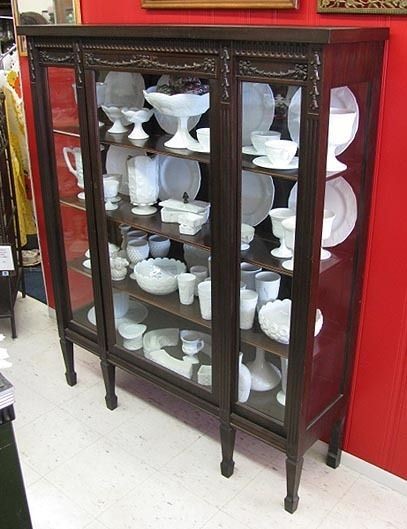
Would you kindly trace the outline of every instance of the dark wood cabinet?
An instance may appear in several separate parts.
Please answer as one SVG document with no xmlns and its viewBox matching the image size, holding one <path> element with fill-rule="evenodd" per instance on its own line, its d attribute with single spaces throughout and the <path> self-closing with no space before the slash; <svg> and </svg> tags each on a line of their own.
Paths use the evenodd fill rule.
<svg viewBox="0 0 407 529">
<path fill-rule="evenodd" d="M 100 357 L 108 408 L 116 408 L 115 367 L 147 379 L 219 418 L 222 453 L 221 473 L 232 476 L 235 428 L 242 429 L 287 453 L 287 495 L 284 508 L 293 513 L 297 507 L 299 483 L 304 453 L 320 437 L 330 439 L 327 463 L 334 468 L 339 464 L 358 324 L 374 162 L 384 42 L 388 36 L 387 29 L 371 28 L 104 26 L 21 27 L 28 40 L 31 79 L 36 115 L 38 146 L 60 335 L 68 384 L 76 384 L 73 344 L 79 344 Z M 168 257 L 178 261 L 178 272 L 197 266 L 210 268 L 210 281 L 189 306 L 180 303 L 176 285 L 167 295 L 157 291 L 176 272 L 164 273 L 158 261 L 148 261 L 152 291 L 141 278 L 142 241 L 133 252 L 126 251 L 131 229 L 170 239 Z M 122 107 L 150 108 L 146 100 L 157 86 L 192 82 L 209 93 L 207 108 L 195 99 L 187 122 L 155 104 L 155 114 L 143 125 L 149 139 L 128 139 L 131 128 L 119 112 Z M 171 199 L 185 201 L 193 216 L 166 210 L 172 221 L 158 208 L 152 215 L 140 215 L 133 185 L 143 177 L 159 188 L 150 203 Z M 197 129 L 210 128 L 210 153 L 203 143 L 179 144 L 170 141 L 177 129 L 186 142 L 188 128 L 194 138 Z M 130 259 L 135 266 L 123 279 L 116 280 L 116 256 Z M 203 214 L 202 202 L 211 206 L 209 219 L 194 236 L 190 234 L 191 225 Z M 110 203 L 106 175 L 120 174 L 119 193 Z M 278 255 L 294 247 L 294 266 Z M 194 334 L 193 346 L 186 344 L 182 330 Z M 271 130 L 275 136 L 265 145 L 263 135 Z M 111 107 L 105 114 L 102 105 L 119 107 L 118 118 Z M 114 132 L 109 118 L 125 132 Z M 71 173 L 62 152 L 70 157 Z M 277 251 L 284 234 L 286 246 Z M 289 153 L 295 140 L 299 150 Z"/>
</svg>

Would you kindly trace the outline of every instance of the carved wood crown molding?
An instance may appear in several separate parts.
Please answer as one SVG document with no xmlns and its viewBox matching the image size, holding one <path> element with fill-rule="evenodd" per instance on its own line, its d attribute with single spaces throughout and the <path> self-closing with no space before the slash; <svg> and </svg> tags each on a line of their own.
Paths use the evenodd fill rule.
<svg viewBox="0 0 407 529">
<path fill-rule="evenodd" d="M 83 44 L 83 50 L 90 50 L 115 51 L 133 52 L 164 53 L 171 53 L 209 55 L 216 55 L 218 51 L 215 43 L 211 41 L 198 41 L 191 44 L 191 41 L 183 40 L 170 41 L 162 39 L 157 39 L 148 44 L 143 43 L 136 40 L 131 43 L 120 41 L 116 41 L 110 42 L 94 40 Z"/>
<path fill-rule="evenodd" d="M 228 48 L 224 47 L 221 51 L 221 81 L 222 93 L 221 98 L 223 103 L 228 103 L 230 100 L 229 88 L 231 83 L 230 76 L 231 69 L 230 64 L 230 56 Z"/>
<path fill-rule="evenodd" d="M 214 74 L 216 67 L 216 59 L 208 57 L 198 61 L 191 59 L 190 63 L 184 60 L 182 64 L 171 63 L 162 61 L 155 56 L 149 55 L 131 55 L 121 59 L 117 59 L 103 55 L 98 54 L 93 52 L 85 51 L 84 56 L 84 61 L 85 65 L 90 67 L 95 66 L 124 67 L 136 67 L 144 69 L 163 69 L 175 71 L 187 71 L 196 70 Z"/>
<path fill-rule="evenodd" d="M 39 59 L 42 64 L 67 64 L 72 65 L 74 62 L 74 53 L 72 52 L 65 53 L 63 54 L 62 50 L 53 52 L 49 51 L 41 50 L 39 52 Z"/>
<path fill-rule="evenodd" d="M 307 61 L 307 46 L 302 44 L 292 43 L 272 43 L 264 42 L 266 43 L 252 42 L 238 42 L 235 48 L 235 55 L 241 57 L 264 58 L 304 61 Z"/>
<path fill-rule="evenodd" d="M 280 79 L 285 78 L 305 81 L 308 76 L 308 66 L 305 64 L 294 64 L 293 67 L 284 68 L 282 67 L 278 70 L 260 68 L 249 60 L 241 60 L 239 63 L 239 74 L 243 76 L 260 76 L 262 77 Z"/>
<path fill-rule="evenodd" d="M 53 40 L 37 38 L 35 38 L 34 43 L 36 48 L 44 49 L 72 49 L 73 47 L 73 41 L 71 40 L 64 40 L 58 39 L 57 41 Z"/>
</svg>

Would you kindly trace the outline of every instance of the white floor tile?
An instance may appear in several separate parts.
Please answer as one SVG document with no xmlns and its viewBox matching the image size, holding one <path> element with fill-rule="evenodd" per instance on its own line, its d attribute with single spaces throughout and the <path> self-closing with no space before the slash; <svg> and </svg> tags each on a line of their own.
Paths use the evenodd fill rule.
<svg viewBox="0 0 407 529">
<path fill-rule="evenodd" d="M 201 529 L 248 529 L 248 526 L 242 524 L 235 519 L 228 515 L 220 511 L 214 515 Z M 270 523 L 270 527 L 274 527 L 272 523 Z"/>
<path fill-rule="evenodd" d="M 43 478 L 32 486 L 28 488 L 27 493 L 31 517 L 33 525 L 33 529 L 84 529 L 93 519 L 82 509 L 71 501 L 53 485 Z"/>
<path fill-rule="evenodd" d="M 109 528 L 100 522 L 96 520 L 95 520 L 89 525 L 88 525 L 83 529 L 109 529 Z"/>
<path fill-rule="evenodd" d="M 32 468 L 26 461 L 22 460 L 20 460 L 21 472 L 22 470 L 24 484 L 26 488 L 32 485 L 36 482 L 40 480 L 42 477 L 39 473 Z M 18 445 L 17 448 L 18 450 Z"/>
<path fill-rule="evenodd" d="M 336 529 L 341 519 L 344 526 L 354 529 L 359 524 L 360 529 L 370 528 L 372 529 L 389 528 L 405 529 L 407 526 L 407 501 L 406 497 L 390 489 L 361 476 L 346 493 L 338 504 L 334 508 L 325 523 L 320 526 L 324 529 L 329 527 L 328 523 L 332 523 L 332 527 Z"/>
<path fill-rule="evenodd" d="M 98 519 L 111 529 L 197 529 L 203 526 L 217 511 L 214 507 L 186 491 L 180 491 L 175 482 L 165 477 L 155 475 L 134 490 L 102 514 Z"/>
<path fill-rule="evenodd" d="M 110 410 L 106 407 L 105 400 L 105 387 L 102 380 L 87 390 L 64 402 L 59 406 L 77 419 L 82 421 L 91 428 L 101 434 L 106 434 L 127 420 L 129 420 L 147 407 L 147 405 L 144 401 L 126 393 L 121 394 L 118 407 L 114 410 Z"/>
<path fill-rule="evenodd" d="M 15 390 L 15 410 L 16 418 L 13 424 L 17 431 L 22 427 L 32 422 L 42 415 L 55 409 L 56 405 L 36 392 L 28 386 L 17 376 L 9 376 L 5 375 L 14 386 Z"/>
<path fill-rule="evenodd" d="M 200 434 L 188 427 L 182 422 L 170 416 L 151 405 L 146 409 L 108 434 L 107 438 L 133 455 L 157 469 L 159 469 L 183 451 L 199 438 Z"/>
<path fill-rule="evenodd" d="M 159 471 L 177 482 L 179 487 L 188 490 L 198 497 L 219 508 L 231 499 L 263 469 L 262 465 L 253 461 L 242 455 L 239 458 L 239 463 L 235 468 L 233 476 L 229 479 L 222 476 L 220 471 L 221 451 L 219 442 L 206 436 L 199 439 Z"/>
<path fill-rule="evenodd" d="M 153 469 L 105 439 L 100 440 L 83 450 L 68 461 L 49 473 L 46 478 L 61 490 L 64 494 L 94 517 L 110 506 L 156 472 Z"/>
<path fill-rule="evenodd" d="M 40 417 L 22 428 L 18 431 L 17 440 L 20 456 L 23 459 L 35 470 L 44 476 L 47 473 L 69 459 L 74 455 L 94 442 L 101 436 L 87 427 L 64 411 L 59 409 L 55 409 Z"/>
</svg>

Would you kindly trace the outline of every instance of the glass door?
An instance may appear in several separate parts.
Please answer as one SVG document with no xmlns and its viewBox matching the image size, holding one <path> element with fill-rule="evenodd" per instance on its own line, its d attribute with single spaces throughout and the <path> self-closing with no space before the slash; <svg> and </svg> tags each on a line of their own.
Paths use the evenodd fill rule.
<svg viewBox="0 0 407 529">
<path fill-rule="evenodd" d="M 97 222 L 100 232 L 102 271 L 102 284 L 105 294 L 109 349 L 131 364 L 137 365 L 180 387 L 191 389 L 208 400 L 212 400 L 212 343 L 211 320 L 212 299 L 211 276 L 211 212 L 212 188 L 210 144 L 210 109 L 211 89 L 209 80 L 188 75 L 158 75 L 126 71 L 93 71 L 87 85 L 92 91 L 92 114 L 97 140 L 94 153 L 97 160 L 94 177 L 97 181 L 100 204 Z"/>
<path fill-rule="evenodd" d="M 271 420 L 282 427 L 284 423 L 286 380 L 289 351 L 293 272 L 292 258 L 294 245 L 292 234 L 296 223 L 296 204 L 294 200 L 299 164 L 298 150 L 299 144 L 301 104 L 299 97 L 301 90 L 300 86 L 274 84 L 244 81 L 240 85 L 240 111 L 242 128 L 241 143 L 241 206 L 240 313 L 240 343 L 238 376 L 237 406 L 241 414 L 268 424 Z"/>
<path fill-rule="evenodd" d="M 84 186 L 84 173 L 81 146 L 81 140 L 76 87 L 75 80 L 75 72 L 73 68 L 47 67 L 47 74 L 49 103 L 52 132 L 54 167 L 56 184 L 55 189 L 60 224 L 62 252 L 66 263 L 66 277 L 54 278 L 54 281 L 66 282 L 65 289 L 67 297 L 66 301 L 68 305 L 68 320 L 80 325 L 82 331 L 96 341 L 96 323 L 94 294 L 91 275 L 92 267 L 92 257 L 90 253 L 90 247 Z"/>
</svg>

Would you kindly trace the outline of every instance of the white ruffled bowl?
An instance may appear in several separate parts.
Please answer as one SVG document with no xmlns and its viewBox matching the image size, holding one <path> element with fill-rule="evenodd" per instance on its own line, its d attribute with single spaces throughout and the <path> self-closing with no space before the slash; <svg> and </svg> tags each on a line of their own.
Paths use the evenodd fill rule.
<svg viewBox="0 0 407 529">
<path fill-rule="evenodd" d="M 177 291 L 177 276 L 181 273 L 186 272 L 186 265 L 181 261 L 170 258 L 150 258 L 136 264 L 134 270 L 134 276 L 140 288 L 152 294 L 159 295 L 165 295 Z"/>
<path fill-rule="evenodd" d="M 280 343 L 289 344 L 290 336 L 291 301 L 290 299 L 278 300 L 268 302 L 260 309 L 258 317 L 261 329 L 268 337 Z M 323 325 L 323 316 L 321 311 L 317 308 L 316 316 L 314 337 L 318 335 Z"/>
</svg>

